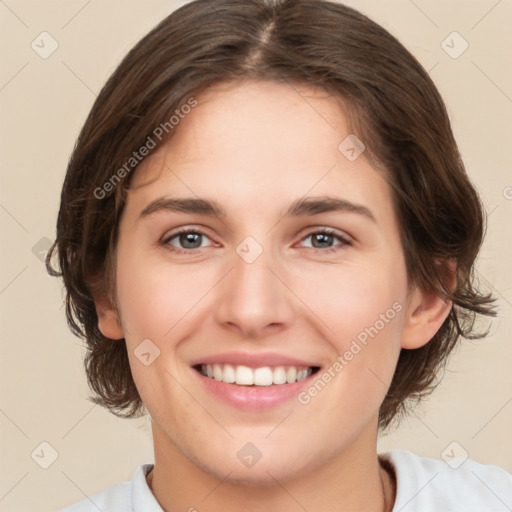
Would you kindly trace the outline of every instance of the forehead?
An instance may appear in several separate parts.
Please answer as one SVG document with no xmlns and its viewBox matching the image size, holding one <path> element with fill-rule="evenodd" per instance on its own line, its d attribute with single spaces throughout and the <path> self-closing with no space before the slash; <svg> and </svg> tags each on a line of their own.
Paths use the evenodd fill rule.
<svg viewBox="0 0 512 512">
<path fill-rule="evenodd" d="M 320 154 L 332 153 L 332 148 L 336 149 L 340 133 L 350 133 L 345 116 L 339 105 L 338 100 L 322 90 L 300 85 L 246 80 L 218 83 L 197 96 L 198 106 L 180 120 L 173 130 L 172 137 L 159 151 L 140 165 L 132 186 L 137 187 L 149 178 L 148 170 L 155 172 L 159 165 L 152 162 L 166 154 L 182 164 L 194 164 L 201 160 L 208 159 L 212 161 L 246 159 L 245 168 L 249 167 L 254 158 L 259 162 L 272 160 L 272 169 L 294 160 L 299 156 L 307 158 L 306 163 L 312 161 L 317 167 Z"/>
<path fill-rule="evenodd" d="M 280 209 L 287 203 L 305 195 L 324 195 L 336 193 L 353 201 L 389 208 L 390 198 L 388 186 L 382 174 L 374 169 L 365 158 L 364 152 L 355 160 L 347 157 L 346 148 L 352 144 L 354 135 L 341 101 L 323 90 L 296 84 L 282 84 L 258 81 L 242 81 L 217 84 L 196 97 L 198 105 L 180 121 L 171 138 L 152 155 L 140 164 L 133 178 L 129 195 L 142 207 L 145 202 L 164 192 L 184 196 L 215 197 L 231 206 L 257 210 L 266 202 Z"/>
</svg>

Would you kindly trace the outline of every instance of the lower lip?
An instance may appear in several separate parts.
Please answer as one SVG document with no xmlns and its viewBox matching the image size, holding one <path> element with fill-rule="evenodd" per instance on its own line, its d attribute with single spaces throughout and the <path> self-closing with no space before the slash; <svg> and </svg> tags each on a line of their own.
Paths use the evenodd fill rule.
<svg viewBox="0 0 512 512">
<path fill-rule="evenodd" d="M 225 383 L 205 376 L 196 370 L 192 369 L 206 388 L 216 397 L 234 407 L 248 411 L 261 411 L 275 407 L 297 396 L 303 389 L 310 385 L 317 372 L 302 380 L 291 384 L 285 384 L 266 386 L 245 386 Z"/>
</svg>

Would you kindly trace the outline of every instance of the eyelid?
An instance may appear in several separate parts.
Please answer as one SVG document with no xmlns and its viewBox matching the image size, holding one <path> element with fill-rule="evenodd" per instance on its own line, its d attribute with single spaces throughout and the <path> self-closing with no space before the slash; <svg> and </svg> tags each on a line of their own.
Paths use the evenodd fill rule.
<svg viewBox="0 0 512 512">
<path fill-rule="evenodd" d="M 316 226 L 311 228 L 300 238 L 300 242 L 304 241 L 304 240 L 310 236 L 318 233 L 331 235 L 338 239 L 341 243 L 339 245 L 324 249 L 311 248 L 317 250 L 324 252 L 329 249 L 334 249 L 335 247 L 342 246 L 352 245 L 353 241 L 352 237 L 345 233 L 329 227 L 323 226 Z"/>
<path fill-rule="evenodd" d="M 309 237 L 315 234 L 327 234 L 333 236 L 338 239 L 340 243 L 334 246 L 325 248 L 320 248 L 310 247 L 310 249 L 321 252 L 331 252 L 338 247 L 343 247 L 352 245 L 353 241 L 350 236 L 333 228 L 319 225 L 309 228 L 307 232 L 301 236 L 299 243 L 302 242 Z M 207 247 L 202 247 L 190 249 L 181 249 L 170 244 L 170 241 L 175 238 L 184 233 L 195 233 L 207 238 L 208 239 L 218 246 L 219 244 L 212 239 L 205 231 L 203 227 L 195 227 L 194 225 L 184 226 L 169 234 L 164 235 L 161 240 L 161 244 L 172 248 L 171 251 L 176 253 L 187 254 L 193 254 Z"/>
<path fill-rule="evenodd" d="M 194 233 L 199 234 L 204 237 L 215 243 L 211 236 L 208 235 L 203 227 L 197 227 L 190 225 L 179 228 L 175 231 L 174 231 L 169 234 L 166 233 L 162 238 L 160 242 L 164 245 L 170 245 L 170 241 L 175 238 L 181 234 L 188 233 Z M 186 252 L 190 253 L 199 249 L 185 249 L 173 248 L 177 251 Z"/>
</svg>

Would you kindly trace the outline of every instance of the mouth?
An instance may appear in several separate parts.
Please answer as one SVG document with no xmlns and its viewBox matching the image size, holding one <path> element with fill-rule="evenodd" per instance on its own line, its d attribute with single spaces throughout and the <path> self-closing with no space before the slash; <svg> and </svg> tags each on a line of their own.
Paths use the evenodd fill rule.
<svg viewBox="0 0 512 512">
<path fill-rule="evenodd" d="M 193 368 L 204 377 L 227 384 L 246 387 L 258 387 L 281 386 L 291 385 L 304 380 L 319 371 L 320 367 L 316 366 L 293 366 L 289 365 L 285 366 L 264 366 L 255 368 L 243 365 L 221 364 L 205 364 L 201 363 L 193 366 Z"/>
</svg>

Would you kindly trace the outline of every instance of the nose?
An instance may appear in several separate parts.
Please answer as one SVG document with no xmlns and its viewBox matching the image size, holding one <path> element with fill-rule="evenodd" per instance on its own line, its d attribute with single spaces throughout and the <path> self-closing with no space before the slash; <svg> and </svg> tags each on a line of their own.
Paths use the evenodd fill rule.
<svg viewBox="0 0 512 512">
<path fill-rule="evenodd" d="M 290 324 L 293 316 L 293 294 L 286 284 L 286 277 L 284 272 L 276 259 L 268 256 L 269 251 L 263 250 L 256 260 L 251 262 L 234 251 L 232 261 L 232 269 L 216 288 L 217 298 L 216 319 L 219 324 L 248 340 L 257 340 L 271 333 L 276 333 L 287 328 Z"/>
</svg>

